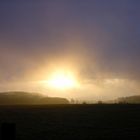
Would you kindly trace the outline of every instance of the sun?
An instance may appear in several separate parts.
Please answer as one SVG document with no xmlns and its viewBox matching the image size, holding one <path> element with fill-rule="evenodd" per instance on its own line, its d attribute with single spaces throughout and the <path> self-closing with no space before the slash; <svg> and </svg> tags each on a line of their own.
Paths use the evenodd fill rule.
<svg viewBox="0 0 140 140">
<path fill-rule="evenodd" d="M 59 71 L 54 73 L 48 78 L 50 79 L 46 80 L 47 86 L 54 89 L 60 89 L 62 90 L 67 89 L 71 89 L 77 86 L 77 82 L 73 74 L 69 72 L 65 71 L 67 72 L 63 71 Z"/>
</svg>

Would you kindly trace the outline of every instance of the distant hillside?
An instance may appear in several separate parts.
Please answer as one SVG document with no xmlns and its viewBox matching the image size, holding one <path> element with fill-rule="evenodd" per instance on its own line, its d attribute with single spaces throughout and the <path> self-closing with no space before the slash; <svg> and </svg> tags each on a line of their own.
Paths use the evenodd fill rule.
<svg viewBox="0 0 140 140">
<path fill-rule="evenodd" d="M 17 105 L 19 104 L 24 105 L 28 104 L 26 105 L 32 104 L 30 105 L 35 104 L 68 104 L 69 102 L 68 100 L 64 98 L 54 97 L 46 97 L 39 95 L 41 94 L 36 93 L 20 92 L 1 92 L 0 95 L 0 105 Z"/>
<path fill-rule="evenodd" d="M 138 96 L 134 96 L 124 97 L 118 98 L 117 101 L 119 103 L 127 103 L 140 104 L 140 95 L 136 95 Z"/>
</svg>

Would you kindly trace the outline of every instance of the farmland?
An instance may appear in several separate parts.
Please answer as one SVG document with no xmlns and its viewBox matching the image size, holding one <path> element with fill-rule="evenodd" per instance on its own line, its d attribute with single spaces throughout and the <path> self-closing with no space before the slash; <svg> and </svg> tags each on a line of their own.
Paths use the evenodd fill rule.
<svg viewBox="0 0 140 140">
<path fill-rule="evenodd" d="M 140 105 L 124 104 L 99 104 L 95 105 L 43 105 L 37 106 L 39 105 L 27 106 L 29 105 L 23 106 L 0 106 L 0 125 L 5 122 L 8 123 L 16 123 L 16 136 L 18 140 L 41 140 L 50 139 L 48 140 L 78 139 L 84 140 L 93 139 L 102 139 L 117 138 L 119 139 L 124 138 L 128 138 L 132 139 L 136 138 L 140 138 L 139 134 L 140 126 Z"/>
</svg>

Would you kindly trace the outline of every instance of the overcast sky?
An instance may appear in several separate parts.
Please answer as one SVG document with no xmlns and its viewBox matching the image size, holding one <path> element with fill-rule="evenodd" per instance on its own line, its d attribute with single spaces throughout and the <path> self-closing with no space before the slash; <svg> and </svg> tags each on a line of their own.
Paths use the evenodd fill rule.
<svg viewBox="0 0 140 140">
<path fill-rule="evenodd" d="M 0 3 L 0 91 L 13 90 L 23 90 L 45 92 L 51 96 L 60 96 L 57 94 L 50 93 L 46 89 L 36 84 L 31 84 L 32 82 L 41 80 L 48 74 L 52 66 L 59 67 L 68 67 L 75 72 L 83 85 L 81 89 L 77 89 L 70 94 L 62 95 L 62 96 L 70 98 L 84 99 L 110 99 L 118 97 L 139 94 L 140 92 L 139 84 L 140 80 L 140 4 L 140 0 L 37 0 L 13 0 L 15 1 L 7 0 L 2 0 Z"/>
</svg>

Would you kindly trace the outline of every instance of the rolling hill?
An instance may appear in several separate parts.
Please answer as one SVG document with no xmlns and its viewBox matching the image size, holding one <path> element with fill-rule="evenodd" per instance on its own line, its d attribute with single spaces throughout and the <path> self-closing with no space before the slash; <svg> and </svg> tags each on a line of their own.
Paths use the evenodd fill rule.
<svg viewBox="0 0 140 140">
<path fill-rule="evenodd" d="M 136 104 L 140 104 L 140 95 L 135 95 L 135 96 L 121 97 L 117 99 L 117 102 L 120 103 L 127 103 Z"/>
<path fill-rule="evenodd" d="M 20 92 L 21 91 L 17 92 L 17 91 L 15 92 L 1 92 L 0 95 L 0 105 L 31 105 L 38 104 L 36 105 L 40 104 L 38 105 L 45 104 L 67 104 L 70 102 L 67 99 L 58 97 L 45 97 L 40 95 L 42 94 L 36 93 Z"/>
</svg>

